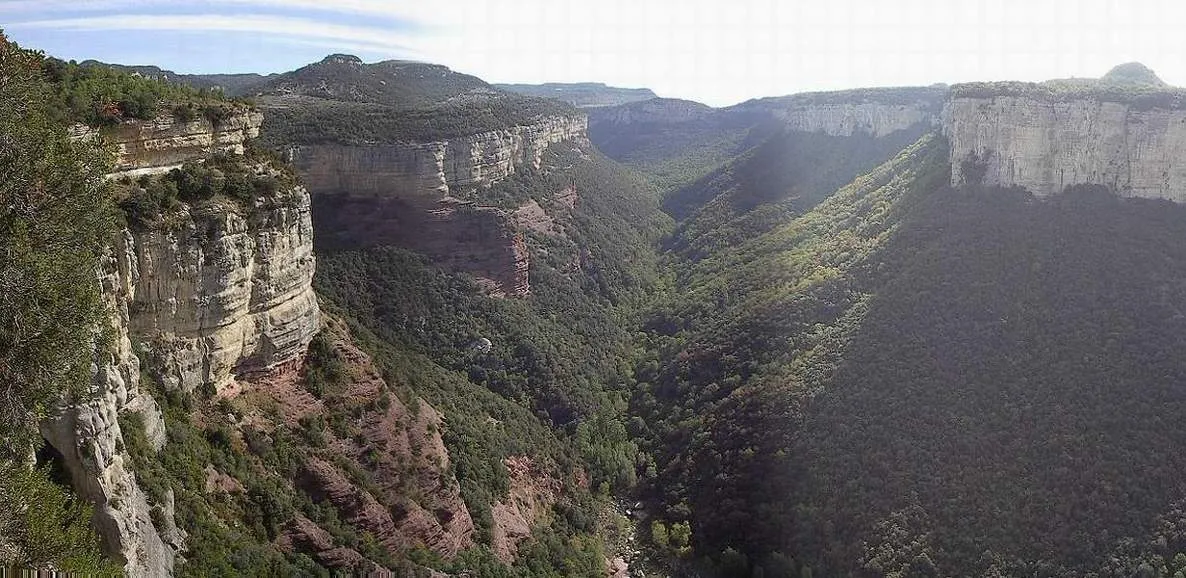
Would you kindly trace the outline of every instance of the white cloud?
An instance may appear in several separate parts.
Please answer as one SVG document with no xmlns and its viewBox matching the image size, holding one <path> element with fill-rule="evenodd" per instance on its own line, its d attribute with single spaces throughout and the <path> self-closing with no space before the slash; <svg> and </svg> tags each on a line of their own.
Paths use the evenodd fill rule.
<svg viewBox="0 0 1186 578">
<path fill-rule="evenodd" d="M 231 16 L 207 14 L 203 15 L 127 15 L 41 20 L 19 23 L 15 25 L 23 28 L 88 31 L 168 30 L 187 31 L 213 31 L 259 33 L 304 39 L 308 41 L 331 42 L 360 46 L 372 51 L 406 55 L 419 54 L 413 44 L 417 41 L 413 36 L 381 29 L 334 24 L 299 18 L 264 15 L 239 15 Z"/>
</svg>

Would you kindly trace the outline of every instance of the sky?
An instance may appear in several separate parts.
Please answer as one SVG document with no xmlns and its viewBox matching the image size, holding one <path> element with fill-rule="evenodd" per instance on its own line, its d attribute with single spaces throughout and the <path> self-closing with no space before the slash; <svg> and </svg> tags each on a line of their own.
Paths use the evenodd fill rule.
<svg viewBox="0 0 1186 578">
<path fill-rule="evenodd" d="M 155 65 L 181 73 L 284 72 L 336 53 L 352 53 L 368 61 L 408 59 L 432 62 L 494 82 L 603 82 L 617 86 L 650 88 L 662 96 L 687 98 L 719 106 L 764 96 L 871 86 L 896 86 L 988 80 L 1032 80 L 1100 76 L 1117 63 L 1140 60 L 1173 85 L 1186 85 L 1186 37 L 1181 28 L 1186 9 L 1180 0 L 588 0 L 200 0 L 0 0 L 0 25 L 12 40 L 61 58 Z"/>
</svg>

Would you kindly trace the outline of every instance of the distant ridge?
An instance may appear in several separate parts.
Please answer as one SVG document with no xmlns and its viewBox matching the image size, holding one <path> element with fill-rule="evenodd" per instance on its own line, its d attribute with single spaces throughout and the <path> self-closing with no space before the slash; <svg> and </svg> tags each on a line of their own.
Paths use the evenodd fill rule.
<svg viewBox="0 0 1186 578">
<path fill-rule="evenodd" d="M 494 84 L 499 88 L 529 96 L 552 98 L 567 102 L 575 106 L 585 108 L 613 106 L 656 98 L 656 94 L 648 88 L 625 88 L 609 86 L 603 83 L 591 82 L 578 83 L 512 84 Z"/>
</svg>

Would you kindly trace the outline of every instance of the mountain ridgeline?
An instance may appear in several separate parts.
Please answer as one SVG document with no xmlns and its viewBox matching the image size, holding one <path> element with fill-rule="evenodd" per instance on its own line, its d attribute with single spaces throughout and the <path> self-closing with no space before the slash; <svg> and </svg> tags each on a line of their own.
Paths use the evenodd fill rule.
<svg viewBox="0 0 1186 578">
<path fill-rule="evenodd" d="M 1102 78 L 858 90 L 757 99 L 722 109 L 603 85 L 494 85 L 438 65 L 335 55 L 286 74 L 195 76 L 160 69 L 53 61 L 3 41 L 5 165 L 13 184 L 0 192 L 4 279 L 17 279 L 0 299 L 5 454 L 0 455 L 0 563 L 127 575 L 688 576 L 1175 576 L 1186 573 L 1185 359 L 1186 303 L 1186 98 L 1138 63 L 1123 64 Z"/>
</svg>

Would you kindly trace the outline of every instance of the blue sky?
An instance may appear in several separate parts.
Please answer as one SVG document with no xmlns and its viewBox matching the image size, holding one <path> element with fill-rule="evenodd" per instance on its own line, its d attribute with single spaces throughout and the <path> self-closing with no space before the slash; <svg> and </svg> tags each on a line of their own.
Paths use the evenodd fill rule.
<svg viewBox="0 0 1186 578">
<path fill-rule="evenodd" d="M 154 64 L 183 73 L 288 71 L 336 52 L 356 54 L 367 61 L 400 58 L 437 62 L 493 82 L 600 81 L 621 86 L 650 87 L 660 94 L 724 105 L 754 97 L 865 86 L 912 85 L 975 80 L 1040 80 L 1057 77 L 1098 76 L 1115 64 L 1139 59 L 1174 84 L 1186 84 L 1186 36 L 1177 27 L 1186 15 L 1178 0 L 605 0 L 574 2 L 560 0 L 177 0 L 0 0 L 0 26 L 16 41 L 66 59 L 94 59 L 131 64 Z"/>
</svg>

